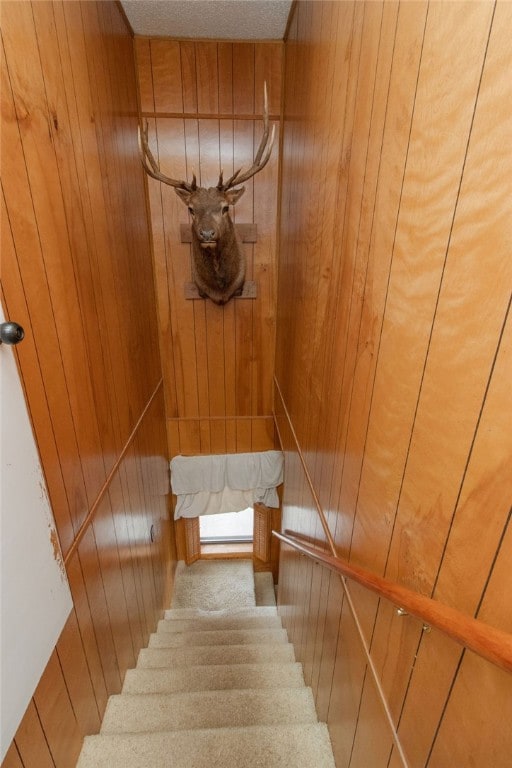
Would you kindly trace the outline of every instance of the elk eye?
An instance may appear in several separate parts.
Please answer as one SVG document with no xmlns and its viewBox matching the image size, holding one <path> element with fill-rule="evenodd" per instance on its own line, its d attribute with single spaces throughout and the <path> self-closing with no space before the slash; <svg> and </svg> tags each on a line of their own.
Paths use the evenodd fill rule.
<svg viewBox="0 0 512 768">
<path fill-rule="evenodd" d="M 229 209 L 229 206 L 223 206 L 222 209 L 222 213 L 224 214 L 228 213 Z"/>
<path fill-rule="evenodd" d="M 189 213 L 192 215 L 194 215 L 194 211 L 193 207 L 189 206 L 188 209 Z"/>
</svg>

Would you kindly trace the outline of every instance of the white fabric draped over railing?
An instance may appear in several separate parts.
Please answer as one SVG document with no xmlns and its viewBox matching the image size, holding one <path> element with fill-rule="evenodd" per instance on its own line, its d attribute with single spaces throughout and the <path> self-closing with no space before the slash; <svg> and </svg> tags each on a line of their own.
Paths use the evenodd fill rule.
<svg viewBox="0 0 512 768">
<path fill-rule="evenodd" d="M 269 507 L 279 508 L 279 501 L 276 488 L 283 482 L 283 452 L 271 450 L 262 452 L 185 457 L 177 456 L 170 461 L 172 491 L 178 498 L 174 517 L 196 517 L 201 515 L 241 511 L 257 502 Z"/>
</svg>

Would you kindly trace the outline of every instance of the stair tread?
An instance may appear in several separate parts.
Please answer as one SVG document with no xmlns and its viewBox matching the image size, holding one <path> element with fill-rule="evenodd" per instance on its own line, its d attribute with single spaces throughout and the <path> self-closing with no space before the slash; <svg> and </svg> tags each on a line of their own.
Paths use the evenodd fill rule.
<svg viewBox="0 0 512 768">
<path fill-rule="evenodd" d="M 165 610 L 164 619 L 184 619 L 234 617 L 263 616 L 274 616 L 278 615 L 276 606 L 254 606 L 256 607 L 235 608 L 210 611 L 197 608 L 172 608 Z"/>
<path fill-rule="evenodd" d="M 302 665 L 295 661 L 293 645 L 289 643 L 274 601 L 275 596 L 271 573 L 258 576 L 258 606 L 207 611 L 196 608 L 174 608 L 166 611 L 147 647 L 140 651 L 136 668 L 127 671 L 121 695 L 110 696 L 99 735 L 86 737 L 76 768 L 252 768 L 335 768 L 327 725 L 318 723 L 312 690 L 304 684 Z"/>
<path fill-rule="evenodd" d="M 267 629 L 255 628 L 253 629 L 230 629 L 202 630 L 180 633 L 158 632 L 150 635 L 148 648 L 165 648 L 191 646 L 231 645 L 281 643 L 288 643 L 287 631 L 283 629 Z"/>
<path fill-rule="evenodd" d="M 87 736 L 76 768 L 192 768 L 227 768 L 313 768 L 335 768 L 328 732 L 325 724 L 312 724 L 188 730 L 184 731 Z"/>
<path fill-rule="evenodd" d="M 100 733 L 139 732 L 190 729 L 192 725 L 196 728 L 209 728 L 318 722 L 311 688 L 276 688 L 269 697 L 268 692 L 256 689 L 234 690 L 220 690 L 163 694 L 122 694 L 109 697 Z"/>
<path fill-rule="evenodd" d="M 273 576 L 271 572 L 256 572 L 254 575 L 254 583 L 256 606 L 275 606 L 276 604 Z"/>
<path fill-rule="evenodd" d="M 269 616 L 265 615 L 261 616 L 205 616 L 200 618 L 190 619 L 163 619 L 158 622 L 158 632 L 179 633 L 200 630 L 198 631 L 221 629 L 282 628 L 281 618 L 276 614 Z"/>
<path fill-rule="evenodd" d="M 289 643 L 269 643 L 265 644 L 256 644 L 221 646 L 207 646 L 168 648 L 146 648 L 141 650 L 138 657 L 137 668 L 169 667 L 174 665 L 187 666 L 245 663 L 255 663 L 267 661 L 295 661 L 293 646 Z"/>
<path fill-rule="evenodd" d="M 234 688 L 251 688 L 300 687 L 304 686 L 302 666 L 299 662 L 281 663 L 237 664 L 192 666 L 181 669 L 136 669 L 128 670 L 124 680 L 123 693 L 149 693 L 210 690 L 220 690 Z"/>
</svg>

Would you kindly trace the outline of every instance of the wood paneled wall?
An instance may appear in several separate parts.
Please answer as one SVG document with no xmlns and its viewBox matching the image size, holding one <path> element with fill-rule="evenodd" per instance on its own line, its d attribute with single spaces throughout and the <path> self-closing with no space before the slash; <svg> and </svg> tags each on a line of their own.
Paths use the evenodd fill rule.
<svg viewBox="0 0 512 768">
<path fill-rule="evenodd" d="M 143 172 L 138 158 L 136 134 L 138 111 L 133 42 L 116 2 L 2 2 L 2 292 L 7 314 L 25 327 L 26 337 L 16 352 L 74 600 L 73 609 L 4 762 L 5 766 L 73 768 L 85 733 L 97 732 L 109 693 L 119 692 L 126 669 L 133 665 L 168 600 L 171 584 L 172 554 L 164 400 L 159 355 L 156 305 Z"/>
<path fill-rule="evenodd" d="M 270 161 L 262 172 L 245 184 L 246 190 L 233 212 L 236 223 L 257 223 L 258 239 L 254 245 L 244 244 L 247 257 L 247 279 L 256 281 L 258 294 L 255 300 L 234 299 L 222 308 L 207 300 L 186 300 L 184 293 L 184 283 L 191 281 L 191 246 L 180 242 L 180 223 L 188 223 L 188 212 L 171 187 L 148 178 L 161 338 L 161 346 L 170 455 L 256 451 L 275 447 L 272 413 L 272 383 L 275 337 L 277 181 L 279 136 Z M 216 185 L 221 167 L 226 174 L 251 164 L 262 134 L 263 82 L 268 84 L 270 114 L 279 129 L 283 43 L 224 43 L 135 38 L 142 116 L 148 119 L 150 141 L 163 173 L 174 178 L 191 178 L 194 171 L 203 187 Z"/>
<path fill-rule="evenodd" d="M 276 414 L 286 460 L 283 526 L 324 542 L 318 508 L 325 517 L 340 556 L 512 633 L 511 576 L 512 421 L 509 401 L 512 370 L 510 303 L 512 280 L 512 155 L 511 4 L 505 3 L 299 2 L 295 7 L 286 48 L 276 366 Z M 339 580 L 285 549 L 280 564 L 280 608 L 316 696 L 319 715 L 328 721 L 338 767 L 363 768 L 408 764 L 411 768 L 483 765 L 505 768 L 512 752 L 512 678 L 434 632 L 424 633 L 420 624 L 350 583 L 345 591 Z"/>
</svg>

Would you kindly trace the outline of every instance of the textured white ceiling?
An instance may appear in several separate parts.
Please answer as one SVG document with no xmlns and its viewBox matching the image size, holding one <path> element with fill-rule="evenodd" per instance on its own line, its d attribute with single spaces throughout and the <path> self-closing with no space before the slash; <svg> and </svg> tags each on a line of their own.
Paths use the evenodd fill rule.
<svg viewBox="0 0 512 768">
<path fill-rule="evenodd" d="M 135 34 L 144 36 L 227 39 L 283 39 L 292 0 L 120 0 Z"/>
</svg>

